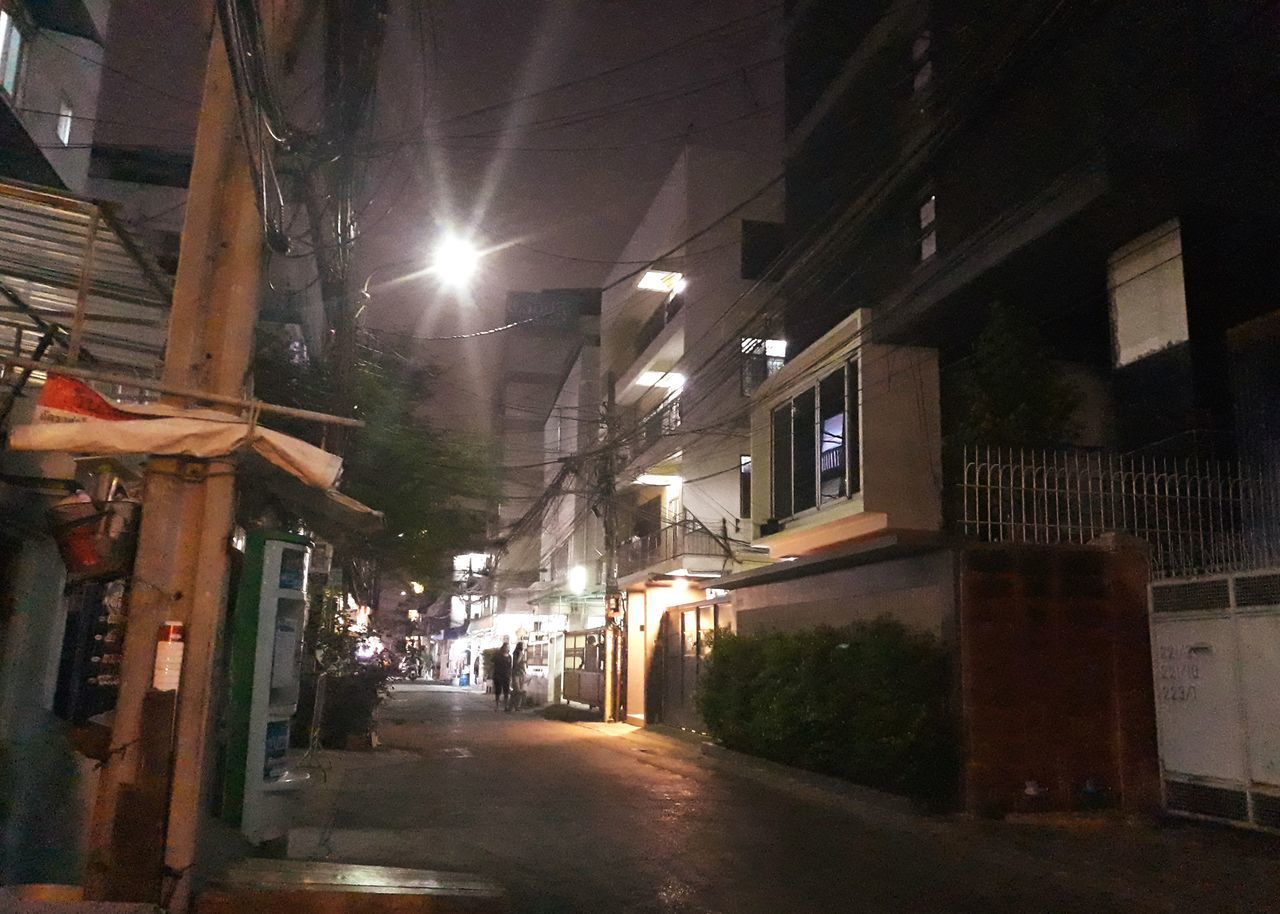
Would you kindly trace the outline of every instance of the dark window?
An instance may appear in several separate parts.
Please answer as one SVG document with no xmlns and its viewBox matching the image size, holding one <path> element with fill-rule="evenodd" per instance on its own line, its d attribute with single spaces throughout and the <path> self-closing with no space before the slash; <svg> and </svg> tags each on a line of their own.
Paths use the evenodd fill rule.
<svg viewBox="0 0 1280 914">
<path fill-rule="evenodd" d="M 816 464 L 817 458 L 815 393 L 812 389 L 794 400 L 792 431 L 793 443 L 793 512 L 798 513 L 816 506 Z"/>
<path fill-rule="evenodd" d="M 861 487 L 860 446 L 860 410 L 861 398 L 860 365 L 859 359 L 855 357 L 846 364 L 846 427 L 845 431 L 846 441 L 845 453 L 848 466 L 847 478 L 849 482 L 849 493 L 859 492 Z"/>
<path fill-rule="evenodd" d="M 780 223 L 746 220 L 742 220 L 742 229 L 740 265 L 742 279 L 757 280 L 765 278 L 771 264 L 781 255 L 784 245 L 784 225 Z"/>
<path fill-rule="evenodd" d="M 777 518 L 785 518 L 792 514 L 792 463 L 791 440 L 792 407 L 789 402 L 773 410 L 772 419 L 772 469 L 773 515 Z"/>
<path fill-rule="evenodd" d="M 847 493 L 846 484 L 846 408 L 845 399 L 846 385 L 844 368 L 822 379 L 819 388 L 820 412 L 820 429 L 819 472 L 821 499 L 822 504 L 844 497 Z"/>
<path fill-rule="evenodd" d="M 912 96 L 922 108 L 926 105 L 931 95 L 933 83 L 933 71 L 931 57 L 932 36 L 930 31 L 926 30 L 920 33 L 913 43 L 911 52 L 912 64 Z"/>
<path fill-rule="evenodd" d="M 751 518 L 751 496 L 752 462 L 750 455 L 740 455 L 740 472 L 739 476 L 740 490 L 739 494 L 740 498 L 739 517 L 744 518 Z"/>
</svg>

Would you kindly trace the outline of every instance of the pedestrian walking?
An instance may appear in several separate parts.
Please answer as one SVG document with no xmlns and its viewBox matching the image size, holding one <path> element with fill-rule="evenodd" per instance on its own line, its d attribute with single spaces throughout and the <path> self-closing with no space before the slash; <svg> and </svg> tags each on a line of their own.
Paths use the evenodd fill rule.
<svg viewBox="0 0 1280 914">
<path fill-rule="evenodd" d="M 519 641 L 512 655 L 511 695 L 508 699 L 507 711 L 519 711 L 524 701 L 527 666 L 527 653 L 524 641 Z"/>
<path fill-rule="evenodd" d="M 505 639 L 493 659 L 492 677 L 495 699 L 495 710 L 501 710 L 504 697 L 506 700 L 506 710 L 510 711 L 510 698 L 512 667 L 512 658 L 508 644 Z"/>
</svg>

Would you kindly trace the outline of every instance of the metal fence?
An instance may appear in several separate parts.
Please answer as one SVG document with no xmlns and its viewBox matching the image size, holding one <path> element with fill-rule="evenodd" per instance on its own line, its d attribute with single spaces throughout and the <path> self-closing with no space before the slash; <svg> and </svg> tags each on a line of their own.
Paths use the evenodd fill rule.
<svg viewBox="0 0 1280 914">
<path fill-rule="evenodd" d="M 679 430 L 682 422 L 681 405 L 680 398 L 676 397 L 644 418 L 640 430 L 640 440 L 642 449 L 648 448 L 666 436 L 670 436 Z"/>
<path fill-rule="evenodd" d="M 1176 577 L 1260 568 L 1280 562 L 1280 467 L 1263 470 L 1224 460 L 1119 455 L 1085 450 L 1052 451 L 993 448 L 966 448 L 963 471 L 961 527 L 965 535 L 986 542 L 1033 543 L 1086 543 L 1106 533 L 1126 533 L 1150 543 L 1153 577 Z"/>
</svg>

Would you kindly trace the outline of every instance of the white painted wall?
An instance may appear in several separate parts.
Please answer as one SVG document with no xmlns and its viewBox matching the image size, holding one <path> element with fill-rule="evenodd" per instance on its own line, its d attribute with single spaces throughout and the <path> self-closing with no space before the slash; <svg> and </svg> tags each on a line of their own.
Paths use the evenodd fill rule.
<svg viewBox="0 0 1280 914">
<path fill-rule="evenodd" d="M 61 179 L 74 194 L 88 194 L 88 169 L 103 71 L 104 49 L 91 41 L 48 30 L 31 32 L 17 98 L 19 117 Z M 70 103 L 74 113 L 69 144 L 64 147 L 56 133 L 59 109 L 64 99 Z M 85 0 L 100 35 L 106 36 L 110 9 L 110 0 Z"/>
</svg>

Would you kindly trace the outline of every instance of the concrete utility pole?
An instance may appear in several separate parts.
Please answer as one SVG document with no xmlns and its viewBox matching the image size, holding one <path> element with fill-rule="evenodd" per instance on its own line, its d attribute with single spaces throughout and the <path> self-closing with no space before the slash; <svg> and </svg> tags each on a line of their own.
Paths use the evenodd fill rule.
<svg viewBox="0 0 1280 914">
<path fill-rule="evenodd" d="M 617 467 L 618 425 L 615 396 L 615 380 L 612 372 L 607 372 L 605 379 L 604 434 L 599 485 L 602 502 L 602 520 L 604 543 L 605 626 L 604 637 L 604 721 L 613 723 L 619 719 L 621 706 L 623 641 L 625 630 L 621 614 L 621 593 L 618 586 L 617 565 Z"/>
<path fill-rule="evenodd" d="M 227 461 L 152 457 L 146 467 L 143 518 L 128 602 L 128 618 L 110 755 L 101 775 L 91 829 L 85 894 L 94 899 L 167 902 L 170 911 L 184 912 L 190 901 L 191 877 L 209 767 L 215 669 L 226 602 L 227 563 L 234 508 L 234 466 Z M 220 29 L 213 28 L 167 343 L 164 380 L 168 385 L 228 396 L 242 396 L 249 372 L 258 307 L 263 236 L 250 164 L 240 132 L 235 89 Z M 151 690 L 158 629 L 169 619 L 184 623 L 186 643 L 178 693 Z M 301 4 L 298 0 L 262 0 L 264 25 L 272 46 L 291 33 Z"/>
</svg>

